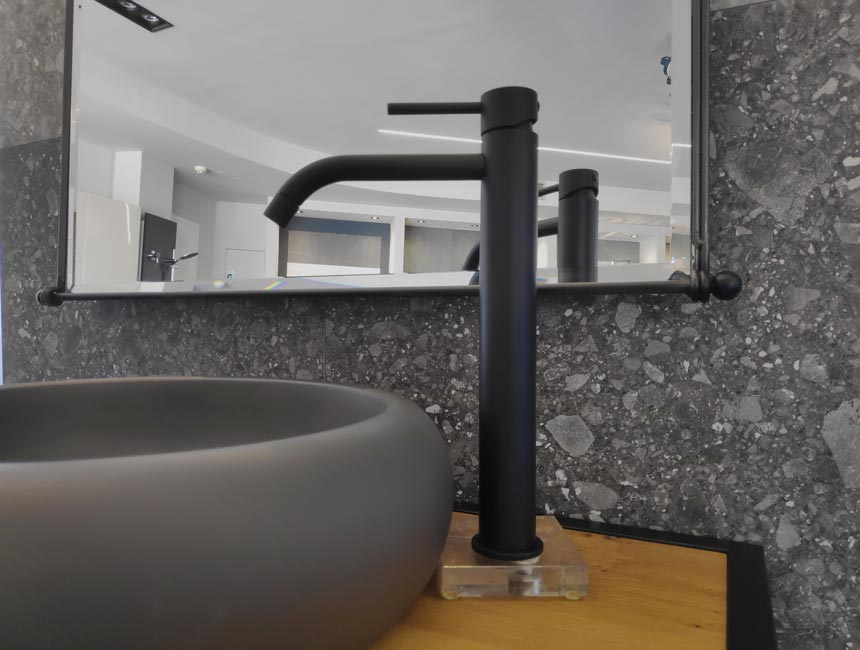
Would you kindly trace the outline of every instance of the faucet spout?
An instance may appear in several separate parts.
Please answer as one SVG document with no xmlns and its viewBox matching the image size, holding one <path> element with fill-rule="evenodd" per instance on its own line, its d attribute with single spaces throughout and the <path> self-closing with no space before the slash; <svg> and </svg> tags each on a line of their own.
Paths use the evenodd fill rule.
<svg viewBox="0 0 860 650">
<path fill-rule="evenodd" d="M 314 162 L 304 167 L 291 176 L 281 187 L 263 213 L 281 227 L 286 227 L 301 206 L 313 193 L 330 184 L 345 181 L 388 181 L 481 180 L 485 173 L 485 159 L 483 154 L 456 154 L 396 155 L 344 155 L 328 157 Z"/>
</svg>

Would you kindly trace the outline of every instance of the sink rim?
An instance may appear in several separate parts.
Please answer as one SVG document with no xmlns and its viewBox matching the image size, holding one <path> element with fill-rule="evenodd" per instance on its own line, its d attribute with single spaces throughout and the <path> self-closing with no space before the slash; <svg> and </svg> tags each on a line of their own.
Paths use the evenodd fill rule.
<svg viewBox="0 0 860 650">
<path fill-rule="evenodd" d="M 9 627 L 15 647 L 54 646 L 147 648 L 160 647 L 214 648 L 259 647 L 365 647 L 395 622 L 422 591 L 434 571 L 450 521 L 454 482 L 444 439 L 425 411 L 408 399 L 383 391 L 328 384 L 317 391 L 295 392 L 281 379 L 279 385 L 255 395 L 255 383 L 232 405 L 230 389 L 189 389 L 204 399 L 181 401 L 191 418 L 212 394 L 236 416 L 224 428 L 242 422 L 245 405 L 272 403 L 273 414 L 265 432 L 278 433 L 280 412 L 305 410 L 286 433 L 324 424 L 323 434 L 265 440 L 226 447 L 138 455 L 0 464 L 0 505 L 5 531 L 0 544 L 0 574 L 8 588 L 0 598 L 0 624 Z M 88 418 L 101 416 L 91 408 L 109 408 L 114 395 L 129 396 L 132 404 L 137 391 L 101 393 L 103 400 L 89 404 L 66 391 L 33 422 L 61 436 L 64 429 L 53 429 L 57 408 L 76 409 L 68 421 L 86 442 Z M 17 389 L 7 404 L 8 421 L 26 433 L 26 414 L 43 403 L 38 392 L 15 404 Z M 347 418 L 359 423 L 337 428 L 343 417 L 322 414 L 329 404 L 340 405 L 338 397 L 354 390 L 362 393 L 342 402 Z M 206 431 L 221 418 L 217 412 L 196 429 L 203 435 L 192 443 L 231 440 Z M 147 392 L 135 413 L 147 414 L 171 390 Z M 123 396 L 104 423 L 107 437 L 113 424 L 128 417 Z M 154 420 L 143 418 L 127 434 L 143 435 Z M 320 630 L 330 620 L 339 620 L 338 629 Z M 262 432 L 266 420 L 260 416 L 255 426 Z M 334 507 L 338 516 L 324 516 Z"/>
<path fill-rule="evenodd" d="M 133 464 L 149 462 L 156 458 L 162 461 L 181 460 L 193 455 L 199 457 L 204 454 L 214 459 L 241 449 L 253 449 L 268 445 L 284 444 L 294 439 L 329 434 L 338 434 L 349 428 L 392 417 L 392 410 L 405 405 L 418 407 L 405 398 L 388 391 L 345 384 L 264 377 L 147 376 L 143 377 L 99 378 L 71 379 L 0 386 L 0 392 L 19 392 L 44 390 L 46 386 L 57 387 L 76 385 L 171 383 L 270 384 L 312 386 L 332 392 L 357 393 L 381 406 L 380 411 L 369 417 L 352 421 L 337 427 L 326 428 L 297 435 L 277 437 L 235 444 L 193 448 L 184 450 L 74 458 L 50 458 L 31 460 L 4 460 L 0 454 L 0 473 L 26 467 L 30 470 L 43 466 L 105 465 L 116 462 Z"/>
</svg>

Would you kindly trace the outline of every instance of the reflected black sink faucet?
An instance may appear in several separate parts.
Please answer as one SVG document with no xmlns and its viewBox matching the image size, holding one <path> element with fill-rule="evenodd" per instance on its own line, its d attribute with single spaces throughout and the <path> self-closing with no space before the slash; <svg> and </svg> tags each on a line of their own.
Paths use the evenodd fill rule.
<svg viewBox="0 0 860 650">
<path fill-rule="evenodd" d="M 350 155 L 329 157 L 310 164 L 290 176 L 274 197 L 264 214 L 282 227 L 286 227 L 303 202 L 323 186 L 342 181 L 481 180 L 481 281 L 480 285 L 479 532 L 472 541 L 473 548 L 484 556 L 501 560 L 525 560 L 541 555 L 542 541 L 536 536 L 535 473 L 536 274 L 537 210 L 537 137 L 532 128 L 538 117 L 538 96 L 531 88 L 505 87 L 487 91 L 479 102 L 388 104 L 390 115 L 451 114 L 481 114 L 482 154 L 449 155 Z"/>
</svg>

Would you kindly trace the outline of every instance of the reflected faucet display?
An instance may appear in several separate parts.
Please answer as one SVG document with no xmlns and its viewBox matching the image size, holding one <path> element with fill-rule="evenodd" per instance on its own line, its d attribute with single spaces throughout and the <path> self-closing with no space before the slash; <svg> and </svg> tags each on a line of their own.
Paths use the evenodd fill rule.
<svg viewBox="0 0 860 650">
<path fill-rule="evenodd" d="M 161 281 L 171 281 L 171 274 L 172 270 L 178 263 L 198 256 L 198 252 L 188 253 L 176 259 L 170 258 L 162 258 L 158 251 L 153 250 L 146 254 L 146 259 L 156 264 L 159 268 L 161 275 Z"/>
<path fill-rule="evenodd" d="M 390 115 L 480 114 L 482 145 L 481 154 L 433 155 L 346 155 L 321 159 L 299 170 L 283 184 L 264 213 L 282 228 L 287 226 L 304 201 L 324 186 L 343 181 L 481 180 L 481 220 L 482 280 L 480 290 L 479 529 L 472 541 L 473 550 L 486 557 L 506 561 L 528 560 L 541 555 L 543 544 L 536 534 L 535 473 L 536 410 L 535 382 L 536 360 L 537 136 L 533 129 L 539 111 L 537 92 L 525 87 L 504 87 L 487 91 L 478 102 L 388 104 Z"/>
<path fill-rule="evenodd" d="M 597 247 L 599 204 L 597 197 L 599 190 L 599 176 L 597 171 L 589 169 L 574 169 L 561 173 L 558 184 L 541 188 L 538 192 L 539 197 L 559 193 L 558 217 L 538 221 L 537 237 L 558 236 L 558 282 L 597 282 Z M 469 284 L 479 284 L 480 246 L 480 241 L 469 251 L 461 270 L 476 272 Z"/>
</svg>

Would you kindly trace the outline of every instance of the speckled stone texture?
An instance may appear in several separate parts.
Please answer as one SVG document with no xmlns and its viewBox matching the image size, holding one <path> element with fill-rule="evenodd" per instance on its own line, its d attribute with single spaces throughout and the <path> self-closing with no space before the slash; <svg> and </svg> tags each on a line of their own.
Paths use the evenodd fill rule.
<svg viewBox="0 0 860 650">
<path fill-rule="evenodd" d="M 442 298 L 403 298 L 370 297 L 330 302 L 326 315 L 326 381 L 366 385 L 390 390 L 415 401 L 435 420 L 448 444 L 456 482 L 455 497 L 463 501 L 477 501 L 478 343 L 478 302 L 476 297 Z"/>
<path fill-rule="evenodd" d="M 710 532 L 761 541 L 766 545 L 782 648 L 843 648 L 860 646 L 860 548 L 858 411 L 860 391 L 860 193 L 860 49 L 860 5 L 849 0 L 810 0 L 769 3 L 713 14 L 711 102 L 714 139 L 711 200 L 717 228 L 717 249 L 722 265 L 744 272 L 748 283 L 743 298 L 734 304 L 705 309 L 684 325 L 696 328 L 700 339 L 684 340 L 680 321 L 648 318 L 652 338 L 672 335 L 673 356 L 667 359 L 667 400 L 647 419 L 652 435 L 671 430 L 698 440 L 697 461 L 678 464 L 666 514 L 688 507 L 701 515 Z M 687 390 L 707 395 L 704 402 L 684 400 L 683 387 L 668 376 L 693 376 L 703 370 L 711 384 L 691 383 Z M 681 400 L 698 410 L 694 417 L 669 419 Z M 670 477 L 668 467 L 657 476 Z"/>
<path fill-rule="evenodd" d="M 766 550 L 782 649 L 860 648 L 860 513 L 860 118 L 860 2 L 849 0 L 780 0 L 712 12 L 711 123 L 711 209 L 715 241 L 713 266 L 741 272 L 748 284 L 739 301 L 702 306 L 674 297 L 572 299 L 553 295 L 539 300 L 538 434 L 539 502 L 542 510 L 607 521 L 760 542 Z M 306 377 L 383 387 L 415 400 L 435 419 L 448 443 L 460 500 L 477 498 L 477 301 L 473 298 L 275 298 L 263 300 L 135 301 L 68 305 L 54 311 L 36 306 L 32 295 L 53 277 L 59 187 L 57 139 L 6 149 L 0 156 L 0 240 L 3 246 L 3 332 L 7 382 L 67 377 L 180 374 Z M 59 110 L 29 98 L 59 93 L 55 72 L 21 66 L 15 83 L 33 108 L 32 122 Z M 19 0 L 0 0 L 0 12 L 21 4 Z M 37 4 L 61 10 L 60 1 Z"/>
<path fill-rule="evenodd" d="M 0 0 L 0 90 L 0 148 L 56 137 L 62 129 L 62 109 L 65 0 Z"/>
<path fill-rule="evenodd" d="M 0 150 L 0 245 L 2 249 L 3 348 L 6 383 L 71 378 L 161 375 L 262 376 L 322 380 L 324 373 L 323 303 L 319 300 L 286 298 L 113 301 L 68 304 L 60 309 L 45 309 L 34 301 L 35 292 L 54 281 L 60 182 L 59 141 L 55 139 Z"/>
</svg>

